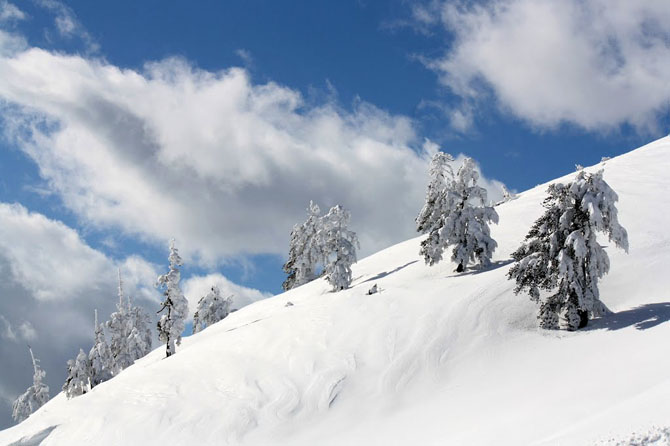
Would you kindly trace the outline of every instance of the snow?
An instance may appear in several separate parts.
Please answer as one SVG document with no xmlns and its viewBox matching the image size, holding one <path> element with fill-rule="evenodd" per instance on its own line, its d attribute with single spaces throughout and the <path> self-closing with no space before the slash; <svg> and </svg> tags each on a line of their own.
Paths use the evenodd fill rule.
<svg viewBox="0 0 670 446">
<path fill-rule="evenodd" d="M 19 425 L 0 432 L 0 444 L 87 445 L 241 444 L 254 445 L 395 445 L 494 444 L 499 445 L 668 444 L 670 420 L 670 355 L 666 352 L 670 335 L 670 258 L 669 211 L 670 138 L 664 138 L 637 150 L 585 169 L 592 173 L 604 167 L 604 178 L 619 195 L 619 221 L 629 232 L 630 254 L 607 245 L 612 270 L 600 282 L 600 298 L 616 314 L 592 321 L 584 332 L 544 331 L 537 328 L 537 307 L 524 295 L 514 296 L 514 283 L 506 279 L 510 254 L 519 246 L 531 224 L 541 215 L 546 184 L 520 194 L 516 199 L 495 207 L 501 222 L 490 229 L 498 246 L 489 269 L 456 274 L 454 264 L 446 260 L 428 268 L 418 254 L 421 238 L 408 240 L 355 263 L 351 288 L 336 293 L 321 279 L 241 309 L 198 334 L 185 338 L 175 354 L 168 359 L 160 347 L 115 377 L 82 396 L 67 400 L 62 392 Z M 376 283 L 380 291 L 368 296 L 367 291 Z"/>
</svg>

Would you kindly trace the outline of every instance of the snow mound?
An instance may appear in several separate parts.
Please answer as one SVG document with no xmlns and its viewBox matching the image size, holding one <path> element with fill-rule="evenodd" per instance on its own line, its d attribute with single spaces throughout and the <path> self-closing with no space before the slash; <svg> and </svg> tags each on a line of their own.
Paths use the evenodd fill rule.
<svg viewBox="0 0 670 446">
<path fill-rule="evenodd" d="M 354 264 L 352 287 L 334 294 L 322 279 L 242 309 L 183 342 L 174 355 L 166 360 L 161 347 L 86 395 L 68 400 L 61 393 L 21 424 L 0 432 L 0 444 L 87 445 L 164 444 L 333 445 L 481 444 L 512 445 L 595 444 L 609 438 L 629 438 L 631 432 L 651 432 L 619 444 L 650 444 L 667 440 L 667 430 L 650 431 L 651 426 L 670 426 L 670 355 L 666 354 L 670 331 L 670 233 L 670 176 L 670 138 L 664 138 L 637 150 L 586 169 L 605 169 L 604 178 L 619 195 L 619 220 L 629 233 L 630 254 L 608 247 L 612 268 L 601 284 L 601 299 L 615 313 L 592 322 L 587 330 L 577 332 L 543 331 L 537 328 L 536 307 L 526 296 L 513 294 L 513 283 L 506 279 L 511 253 L 517 248 L 534 220 L 541 214 L 547 184 L 533 188 L 496 207 L 501 223 L 490 230 L 498 245 L 490 268 L 457 274 L 448 260 L 428 268 L 418 254 L 421 238 L 410 239 Z M 377 293 L 367 294 L 373 285 L 378 285 Z"/>
</svg>

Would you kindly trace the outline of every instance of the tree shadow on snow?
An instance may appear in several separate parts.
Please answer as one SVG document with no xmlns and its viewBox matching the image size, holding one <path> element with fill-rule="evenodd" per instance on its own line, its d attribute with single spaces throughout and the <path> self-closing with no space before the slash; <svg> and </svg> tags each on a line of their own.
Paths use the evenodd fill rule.
<svg viewBox="0 0 670 446">
<path fill-rule="evenodd" d="M 588 326 L 584 329 L 589 330 L 607 329 L 605 330 L 617 330 L 632 326 L 639 330 L 644 330 L 652 328 L 662 323 L 670 320 L 670 302 L 662 302 L 643 305 L 632 309 L 610 314 L 590 321 Z"/>
<path fill-rule="evenodd" d="M 475 275 L 494 270 L 510 264 L 514 262 L 514 259 L 506 259 L 508 260 L 503 260 L 492 262 L 489 266 L 485 267 L 473 267 L 472 269 L 468 269 L 464 272 L 460 273 L 456 273 L 447 277 L 456 277 L 470 275 Z"/>
<path fill-rule="evenodd" d="M 360 283 L 364 283 L 381 279 L 398 271 L 405 268 L 410 265 L 418 262 L 418 260 L 416 260 L 407 263 L 401 266 L 400 266 L 389 272 L 386 271 L 378 274 L 377 275 L 366 280 Z"/>
<path fill-rule="evenodd" d="M 54 425 L 44 429 L 29 437 L 24 437 L 16 442 L 10 444 L 9 446 L 37 446 L 41 444 L 43 440 L 45 440 L 58 425 Z"/>
</svg>

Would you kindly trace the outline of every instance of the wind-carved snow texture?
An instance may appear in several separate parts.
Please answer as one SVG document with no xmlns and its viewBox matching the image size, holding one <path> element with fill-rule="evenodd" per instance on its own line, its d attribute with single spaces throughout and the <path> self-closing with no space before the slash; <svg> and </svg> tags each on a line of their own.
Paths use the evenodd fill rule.
<svg viewBox="0 0 670 446">
<path fill-rule="evenodd" d="M 542 214 L 548 183 L 519 194 L 516 199 L 496 206 L 501 222 L 490 229 L 498 245 L 489 268 L 454 274 L 455 264 L 446 259 L 429 268 L 417 253 L 424 236 L 392 246 L 352 265 L 353 280 L 349 288 L 334 294 L 325 279 L 318 279 L 280 295 L 249 305 L 199 333 L 184 338 L 177 354 L 164 361 L 165 349 L 156 349 L 117 376 L 80 397 L 68 400 L 60 393 L 22 423 L 0 433 L 0 444 L 10 444 L 57 426 L 44 440 L 43 445 L 192 444 L 205 445 L 240 444 L 251 445 L 284 444 L 295 446 L 445 444 L 490 445 L 592 445 L 610 438 L 631 445 L 631 432 L 653 432 L 651 426 L 670 427 L 670 356 L 664 353 L 670 337 L 669 250 L 670 197 L 657 191 L 670 190 L 670 137 L 606 162 L 605 178 L 619 196 L 619 219 L 631 238 L 629 255 L 602 240 L 611 261 L 611 270 L 599 283 L 600 299 L 615 313 L 593 320 L 588 329 L 575 332 L 539 330 L 534 302 L 513 293 L 514 283 L 506 278 L 511 265 L 509 255 L 520 245 L 533 222 Z M 578 172 L 552 181 L 567 184 Z M 384 292 L 366 294 L 374 283 Z"/>
</svg>

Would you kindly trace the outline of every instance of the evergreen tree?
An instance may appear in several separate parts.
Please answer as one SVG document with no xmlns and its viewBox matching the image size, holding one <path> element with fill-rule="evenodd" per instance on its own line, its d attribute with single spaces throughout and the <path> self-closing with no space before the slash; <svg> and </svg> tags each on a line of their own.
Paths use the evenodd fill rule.
<svg viewBox="0 0 670 446">
<path fill-rule="evenodd" d="M 431 266 L 441 261 L 444 250 L 449 246 L 453 246 L 451 260 L 458 264 L 457 271 L 462 272 L 470 261 L 475 261 L 484 266 L 488 265 L 497 244 L 490 236 L 489 223 L 498 223 L 498 216 L 493 207 L 486 205 L 488 192 L 477 184 L 479 178 L 474 161 L 470 158 L 465 158 L 455 177 L 449 164 L 453 159 L 449 154 L 439 153 L 432 160 L 430 174 L 431 178 L 424 207 L 416 220 L 418 232 L 430 234 L 421 244 L 420 254 L 424 256 L 425 262 Z"/>
<path fill-rule="evenodd" d="M 24 393 L 17 398 L 13 404 L 13 409 L 12 418 L 18 423 L 24 420 L 49 400 L 49 387 L 43 381 L 46 374 L 39 366 L 39 361 L 34 356 L 31 348 L 29 346 L 34 371 L 33 380 L 33 385 L 29 387 Z"/>
<path fill-rule="evenodd" d="M 104 325 L 98 323 L 98 317 L 97 310 L 95 310 L 95 333 L 94 344 L 89 353 L 88 358 L 90 365 L 90 383 L 92 388 L 99 384 L 112 378 L 116 369 L 116 365 L 110 348 L 106 340 L 104 329 Z"/>
<path fill-rule="evenodd" d="M 315 272 L 317 264 L 321 261 L 323 256 L 316 241 L 316 236 L 321 227 L 320 209 L 317 205 L 310 201 L 307 220 L 302 225 L 295 225 L 291 233 L 288 259 L 282 269 L 289 275 L 282 286 L 284 290 L 288 290 L 312 281 L 316 278 Z"/>
<path fill-rule="evenodd" d="M 212 285 L 210 292 L 199 300 L 197 305 L 197 309 L 194 315 L 193 324 L 193 332 L 194 334 L 225 318 L 230 312 L 230 307 L 232 303 L 232 296 L 227 298 L 223 298 L 218 287 Z"/>
<path fill-rule="evenodd" d="M 360 246 L 355 232 L 348 229 L 350 217 L 350 213 L 338 205 L 330 209 L 329 213 L 323 217 L 322 227 L 317 237 L 319 250 L 324 253 L 324 259 L 325 263 L 324 268 L 326 280 L 332 285 L 334 291 L 342 290 L 346 288 L 351 284 L 352 278 L 351 265 L 356 262 L 356 248 Z"/>
<path fill-rule="evenodd" d="M 287 262 L 283 266 L 283 270 L 288 276 L 282 284 L 283 290 L 287 291 L 297 286 L 296 283 L 296 277 L 297 273 L 296 269 L 297 249 L 300 225 L 295 224 L 290 234 L 289 251 Z"/>
<path fill-rule="evenodd" d="M 132 329 L 132 324 L 130 310 L 128 303 L 124 298 L 123 283 L 121 276 L 120 269 L 118 272 L 118 296 L 117 311 L 111 314 L 110 319 L 106 324 L 110 334 L 110 341 L 109 345 L 112 356 L 114 360 L 115 368 L 115 374 L 131 365 L 134 361 L 129 352 L 129 348 L 128 344 Z"/>
<path fill-rule="evenodd" d="M 505 185 L 501 185 L 503 197 L 501 201 L 497 202 L 495 205 L 497 206 L 504 203 L 508 202 L 517 198 L 516 194 L 513 193 L 509 191 Z"/>
<path fill-rule="evenodd" d="M 454 159 L 449 153 L 437 152 L 431 162 L 429 173 L 430 180 L 427 188 L 425 204 L 416 219 L 417 231 L 423 234 L 428 234 L 427 238 L 421 242 L 420 254 L 424 256 L 426 263 L 432 265 L 440 260 L 444 247 L 440 240 L 440 230 L 444 223 L 444 218 L 448 212 L 447 203 L 447 194 L 453 180 L 453 171 L 450 164 Z"/>
<path fill-rule="evenodd" d="M 175 343 L 180 346 L 181 340 L 181 335 L 184 330 L 188 309 L 188 303 L 183 294 L 179 286 L 180 276 L 180 272 L 178 267 L 182 265 L 182 261 L 174 244 L 174 240 L 170 240 L 169 272 L 158 277 L 157 286 L 163 289 L 164 299 L 160 312 L 167 310 L 166 314 L 162 315 L 157 325 L 160 340 L 166 343 L 166 356 L 168 357 L 175 352 Z"/>
<path fill-rule="evenodd" d="M 511 255 L 516 262 L 507 275 L 516 281 L 515 294 L 527 289 L 532 300 L 540 303 L 538 318 L 542 328 L 558 328 L 562 326 L 571 331 L 587 325 L 589 317 L 599 317 L 608 310 L 600 300 L 597 281 L 609 271 L 610 262 L 607 253 L 597 241 L 596 232 L 606 234 L 610 241 L 627 252 L 628 248 L 627 231 L 618 223 L 618 212 L 615 204 L 619 197 L 603 179 L 603 170 L 591 175 L 581 169 L 573 182 L 565 184 L 551 184 L 548 189 L 548 195 L 543 204 L 546 211 L 532 226 L 522 246 Z M 540 289 L 551 294 L 543 299 L 540 294 Z"/>
<path fill-rule="evenodd" d="M 150 316 L 139 306 L 131 306 L 130 296 L 128 299 L 128 305 L 130 309 L 129 314 L 132 328 L 128 338 L 128 356 L 134 361 L 143 357 L 151 351 L 152 343 L 152 335 L 150 325 Z"/>
<path fill-rule="evenodd" d="M 477 184 L 479 178 L 474 161 L 470 158 L 465 158 L 455 177 L 447 194 L 447 211 L 444 216 L 444 222 L 439 234 L 440 239 L 446 245 L 453 245 L 451 260 L 458 264 L 457 271 L 462 272 L 470 261 L 475 261 L 484 266 L 488 266 L 497 244 L 490 236 L 489 222 L 498 223 L 498 215 L 493 207 L 487 205 L 487 190 Z"/>
<path fill-rule="evenodd" d="M 90 383 L 91 371 L 90 364 L 88 357 L 81 348 L 75 360 L 68 360 L 67 364 L 68 370 L 68 374 L 65 382 L 62 388 L 68 398 L 75 397 L 87 393 L 90 388 Z"/>
</svg>

